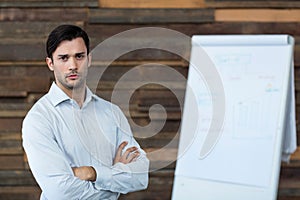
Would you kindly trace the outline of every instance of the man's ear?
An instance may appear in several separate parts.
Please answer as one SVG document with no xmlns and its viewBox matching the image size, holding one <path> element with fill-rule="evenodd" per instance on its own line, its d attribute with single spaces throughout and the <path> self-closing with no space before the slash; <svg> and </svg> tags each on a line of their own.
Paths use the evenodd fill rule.
<svg viewBox="0 0 300 200">
<path fill-rule="evenodd" d="M 53 66 L 53 62 L 51 58 L 47 57 L 46 60 L 46 64 L 47 62 L 48 68 L 52 71 L 54 71 Z"/>
<path fill-rule="evenodd" d="M 88 55 L 88 67 L 92 66 L 91 65 L 92 56 L 90 52 Z"/>
</svg>

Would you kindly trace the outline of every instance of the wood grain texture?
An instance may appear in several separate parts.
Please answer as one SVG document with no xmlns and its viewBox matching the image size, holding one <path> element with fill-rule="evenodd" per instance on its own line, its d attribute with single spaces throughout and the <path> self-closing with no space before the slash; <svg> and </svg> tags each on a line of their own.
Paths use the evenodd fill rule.
<svg viewBox="0 0 300 200">
<path fill-rule="evenodd" d="M 80 21 L 87 21 L 87 13 L 88 15 L 86 8 L 69 8 L 71 7 L 63 8 L 22 8 L 18 7 L 12 8 L 5 8 L 1 7 L 0 10 L 0 21 L 7 22 L 16 22 L 14 23 L 21 22 L 51 22 L 56 21 L 62 23 L 63 21 L 66 22 L 71 21 L 75 22 Z M 44 26 L 45 29 L 50 27 L 48 26 Z"/>
<path fill-rule="evenodd" d="M 283 10 L 277 9 L 219 9 L 215 10 L 215 21 L 219 21 L 226 22 L 224 21 L 237 22 L 245 22 L 243 21 L 252 22 L 299 22 L 300 20 L 300 9 L 281 9 Z"/>
<path fill-rule="evenodd" d="M 260 0 L 205 0 L 205 6 L 207 7 L 220 8 L 267 8 L 299 8 L 300 6 L 300 2 L 296 0 L 285 0 L 287 1 L 281 0 L 274 0 L 270 1 Z"/>
<path fill-rule="evenodd" d="M 49 89 L 50 79 L 49 77 L 22 77 L 24 78 L 16 77 L 2 77 L 0 80 L 0 90 L 5 91 L 18 91 L 37 92 L 41 92 L 45 93 Z"/>
<path fill-rule="evenodd" d="M 153 0 L 149 1 L 145 0 L 138 0 L 140 1 L 132 0 L 125 1 L 119 0 L 99 0 L 99 6 L 102 8 L 199 8 L 204 7 L 204 0 L 163 0 L 165 1 Z"/>
<path fill-rule="evenodd" d="M 153 23 L 157 24 L 170 23 L 193 23 L 210 22 L 214 22 L 214 11 L 211 9 L 184 9 L 179 9 L 90 9 L 89 16 L 89 23 L 115 24 L 117 23 L 140 24 L 153 24 Z"/>
<path fill-rule="evenodd" d="M 41 191 L 39 187 L 35 186 L 2 186 L 4 187 L 0 187 L 0 199 L 11 200 L 38 200 L 40 196 Z"/>
<path fill-rule="evenodd" d="M 42 0 L 22 0 L 24 1 L 17 0 L 7 1 L 9 0 L 4 0 L 0 2 L 0 7 L 5 8 L 50 8 L 65 7 L 69 8 L 69 7 L 73 8 L 90 7 L 98 7 L 98 3 L 97 0 L 84 0 L 86 1 L 76 0 L 65 1 L 63 0 L 50 1 Z"/>
<path fill-rule="evenodd" d="M 4 186 L 4 187 L 9 186 L 25 186 L 23 185 L 30 186 L 35 186 L 37 185 L 33 177 L 31 172 L 27 170 L 0 170 L 0 180 L 1 178 L 0 184 L 0 188 Z"/>
<path fill-rule="evenodd" d="M 0 155 L 0 161 L 1 165 L 0 166 L 0 170 L 23 170 L 24 168 L 23 155 L 21 154 L 19 155 L 12 155 L 6 156 Z"/>
<path fill-rule="evenodd" d="M 168 0 L 163 1 L 155 0 L 150 1 L 144 0 L 137 1 L 133 0 L 126 1 L 118 0 L 99 0 L 99 6 L 102 8 L 183 8 L 187 9 L 200 8 L 246 8 L 244 7 L 251 8 L 300 8 L 300 2 L 295 0 L 289 0 L 285 1 L 281 0 L 270 1 L 258 0 L 254 0 L 250 1 L 246 0 L 178 0 L 172 1 Z"/>
</svg>

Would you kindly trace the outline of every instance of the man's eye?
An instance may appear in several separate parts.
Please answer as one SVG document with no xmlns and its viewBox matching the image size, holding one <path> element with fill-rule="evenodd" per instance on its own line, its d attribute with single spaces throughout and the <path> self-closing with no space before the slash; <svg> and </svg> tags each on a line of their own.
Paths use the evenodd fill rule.
<svg viewBox="0 0 300 200">
<path fill-rule="evenodd" d="M 76 55 L 77 60 L 78 59 L 80 59 L 84 58 L 84 55 L 80 54 L 81 55 Z"/>
<path fill-rule="evenodd" d="M 68 60 L 68 56 L 63 56 L 59 58 L 63 61 L 67 61 Z"/>
</svg>

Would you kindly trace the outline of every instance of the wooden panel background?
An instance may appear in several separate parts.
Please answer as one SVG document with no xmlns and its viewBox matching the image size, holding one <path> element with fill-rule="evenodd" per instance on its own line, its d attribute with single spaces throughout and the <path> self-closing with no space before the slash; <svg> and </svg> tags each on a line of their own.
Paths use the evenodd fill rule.
<svg viewBox="0 0 300 200">
<path fill-rule="evenodd" d="M 0 0 L 0 7 L 0 199 L 39 199 L 40 190 L 32 176 L 21 145 L 21 126 L 23 118 L 31 107 L 42 95 L 46 93 L 53 79 L 52 75 L 44 63 L 45 53 L 45 41 L 49 32 L 59 24 L 70 23 L 83 27 L 91 37 L 92 48 L 102 41 L 116 34 L 129 29 L 152 26 L 167 28 L 181 32 L 189 36 L 196 34 L 289 34 L 295 37 L 296 41 L 295 52 L 295 89 L 297 109 L 297 121 L 300 116 L 299 108 L 300 104 L 300 1 L 288 1 L 278 0 L 274 1 L 252 0 L 160 0 L 127 0 L 85 0 L 56 1 L 34 0 Z M 172 92 L 166 88 L 158 85 L 144 85 L 135 92 L 130 101 L 130 113 L 134 121 L 141 125 L 149 124 L 148 110 L 151 105 L 159 103 L 167 109 L 167 122 L 161 131 L 155 136 L 138 140 L 142 147 L 148 152 L 155 151 L 163 147 L 172 140 L 178 141 L 176 134 L 179 128 L 181 119 L 181 111 L 178 101 Z M 110 99 L 114 85 L 122 75 L 140 64 L 157 63 L 170 66 L 186 77 L 188 69 L 188 63 L 181 58 L 169 52 L 148 49 L 131 52 L 122 56 L 110 65 L 99 83 L 97 93 L 105 99 Z M 171 194 L 175 165 L 172 161 L 176 155 L 176 145 L 173 145 L 166 154 L 157 159 L 156 162 L 167 161 L 171 163 L 162 169 L 151 172 L 149 186 L 147 190 L 120 196 L 122 199 L 155 199 L 162 200 L 171 198 Z M 278 200 L 293 200 L 300 199 L 300 149 L 293 155 L 290 164 L 282 164 Z M 172 82 L 182 99 L 184 98 L 185 82 Z M 153 122 L 158 123 L 163 120 L 160 113 L 155 113 Z M 174 41 L 174 48 L 187 45 L 181 41 Z M 105 63 L 94 63 L 94 69 L 102 69 Z M 120 92 L 126 92 L 131 87 L 129 82 Z M 153 72 L 159 74 L 154 65 L 149 65 Z M 184 49 L 184 53 L 187 57 L 190 52 Z M 146 74 L 142 69 L 139 74 Z"/>
</svg>

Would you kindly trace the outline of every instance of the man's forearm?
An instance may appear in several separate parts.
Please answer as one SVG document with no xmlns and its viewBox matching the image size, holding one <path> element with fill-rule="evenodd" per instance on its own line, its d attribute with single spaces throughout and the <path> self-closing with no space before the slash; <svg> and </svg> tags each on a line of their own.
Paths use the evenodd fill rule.
<svg viewBox="0 0 300 200">
<path fill-rule="evenodd" d="M 129 148 L 123 153 L 122 152 L 125 147 L 128 143 L 129 142 L 122 142 L 118 148 L 114 161 L 114 165 L 115 164 L 119 162 L 125 164 L 127 164 L 136 161 L 136 160 L 140 154 L 137 150 L 138 149 L 137 147 L 133 147 Z M 72 167 L 73 172 L 75 177 L 77 177 L 82 180 L 90 181 L 94 182 L 95 180 L 96 182 L 97 174 L 95 170 L 92 166 L 80 166 L 78 167 Z"/>
<path fill-rule="evenodd" d="M 122 193 L 124 194 L 130 192 L 141 190 L 146 188 L 148 184 L 148 179 L 149 161 L 144 154 L 141 154 L 139 158 L 136 161 L 126 164 L 118 162 L 114 165 L 110 167 L 99 164 L 95 165 L 94 167 L 97 173 L 97 178 L 95 182 L 95 187 L 99 189 L 108 190 L 114 192 Z"/>
<path fill-rule="evenodd" d="M 82 166 L 78 167 L 72 167 L 72 168 L 74 175 L 75 176 L 82 180 L 90 181 L 94 182 L 96 179 L 97 175 L 95 169 L 91 166 Z"/>
</svg>

